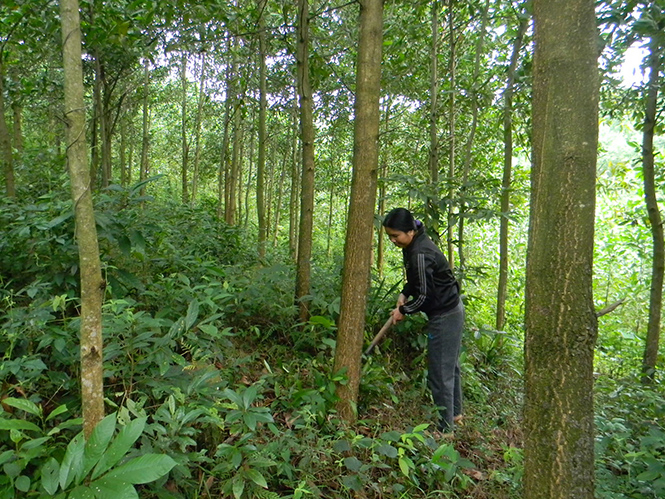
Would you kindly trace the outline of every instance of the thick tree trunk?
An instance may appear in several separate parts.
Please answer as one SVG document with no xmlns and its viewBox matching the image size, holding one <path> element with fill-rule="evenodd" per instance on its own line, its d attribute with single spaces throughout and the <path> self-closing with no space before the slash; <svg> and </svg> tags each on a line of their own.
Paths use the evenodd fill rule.
<svg viewBox="0 0 665 499">
<path fill-rule="evenodd" d="M 348 383 L 338 385 L 337 391 L 340 401 L 338 408 L 340 417 L 347 421 L 355 421 L 360 379 L 361 358 L 372 251 L 373 227 L 377 182 L 379 125 L 379 106 L 381 71 L 383 15 L 383 0 L 361 0 L 360 5 L 360 20 L 355 104 L 353 174 L 346 236 L 340 312 L 334 367 L 334 373 L 344 372 Z"/>
<path fill-rule="evenodd" d="M 499 243 L 499 278 L 497 294 L 496 321 L 495 326 L 497 330 L 502 330 L 505 323 L 505 308 L 507 293 L 509 252 L 508 244 L 509 240 L 508 235 L 509 226 L 510 196 L 512 173 L 513 145 L 512 126 L 512 109 L 514 80 L 524 35 L 528 24 L 528 19 L 522 18 L 514 44 L 507 75 L 507 83 L 504 92 L 503 126 L 504 148 L 504 159 L 501 197 L 500 201 L 501 211 Z"/>
<path fill-rule="evenodd" d="M 663 223 L 657 200 L 657 192 L 655 179 L 654 156 L 654 133 L 657 117 L 657 102 L 660 83 L 660 74 L 662 66 L 663 48 L 659 43 L 659 37 L 655 36 L 651 39 L 649 61 L 650 75 L 647 90 L 645 115 L 643 127 L 642 155 L 645 201 L 651 228 L 653 249 L 651 281 L 650 290 L 649 313 L 642 371 L 644 383 L 653 381 L 657 362 L 661 321 L 665 259 L 665 246 L 663 230 Z"/>
<path fill-rule="evenodd" d="M 302 322 L 309 319 L 309 304 L 305 297 L 310 294 L 311 261 L 313 222 L 315 165 L 314 158 L 314 130 L 312 105 L 312 94 L 309 77 L 309 47 L 309 12 L 307 0 L 299 0 L 298 7 L 297 72 L 297 84 L 300 106 L 300 124 L 302 148 L 301 204 L 296 273 L 296 282 L 295 297 L 299 307 L 299 317 Z"/>
<path fill-rule="evenodd" d="M 85 140 L 85 115 L 83 78 L 81 56 L 81 39 L 78 0 L 61 0 L 60 4 L 62 29 L 64 72 L 65 114 L 67 129 L 67 159 L 71 182 L 71 189 L 76 221 L 76 236 L 79 252 L 81 279 L 81 316 L 80 339 L 82 404 L 84 434 L 88 437 L 96 425 L 104 417 L 103 391 L 102 332 L 101 309 L 104 290 L 104 282 L 102 278 L 96 229 Z"/>
<path fill-rule="evenodd" d="M 15 178 L 14 173 L 13 156 L 10 132 L 7 125 L 5 117 L 4 86 L 4 67 L 2 59 L 3 55 L 0 51 L 0 150 L 2 160 L 5 179 L 5 189 L 8 198 L 16 198 Z"/>
<path fill-rule="evenodd" d="M 535 36 L 533 103 L 533 161 L 531 187 L 531 212 L 527 258 L 525 308 L 525 405 L 524 412 L 525 466 L 523 483 L 525 499 L 594 499 L 593 355 L 597 332 L 597 323 L 592 294 L 596 161 L 598 137 L 598 100 L 599 88 L 597 31 L 593 0 L 534 0 Z"/>
<path fill-rule="evenodd" d="M 257 172 L 256 193 L 258 228 L 258 251 L 260 259 L 265 256 L 266 247 L 267 229 L 265 191 L 266 144 L 266 122 L 267 98 L 266 53 L 265 11 L 266 4 L 266 0 L 258 0 L 258 5 L 260 13 L 258 26 L 259 32 L 259 91 L 260 97 L 259 108 L 258 153 Z"/>
</svg>

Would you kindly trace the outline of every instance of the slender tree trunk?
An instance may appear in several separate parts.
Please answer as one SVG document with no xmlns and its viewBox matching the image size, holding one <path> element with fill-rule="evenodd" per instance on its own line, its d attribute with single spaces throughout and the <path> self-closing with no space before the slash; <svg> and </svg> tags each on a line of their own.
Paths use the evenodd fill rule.
<svg viewBox="0 0 665 499">
<path fill-rule="evenodd" d="M 284 183 L 287 176 L 287 165 L 290 154 L 290 147 L 287 147 L 282 162 L 278 178 L 277 195 L 274 211 L 274 217 L 272 239 L 272 243 L 273 247 L 277 247 L 277 241 L 282 209 L 281 210 L 284 191 Z"/>
<path fill-rule="evenodd" d="M 439 155 L 438 132 L 438 102 L 439 84 L 438 67 L 439 45 L 439 4 L 438 0 L 434 0 L 432 4 L 431 48 L 430 79 L 430 146 L 429 159 L 430 179 L 433 185 L 438 184 L 439 178 Z"/>
<path fill-rule="evenodd" d="M 205 87 L 206 65 L 206 56 L 204 52 L 201 56 L 201 72 L 198 96 L 195 130 L 195 151 L 192 181 L 191 203 L 193 207 L 198 194 L 199 175 L 201 151 L 201 138 L 202 118 L 203 106 L 205 99 L 205 95 L 204 91 Z"/>
<path fill-rule="evenodd" d="M 79 259 L 81 278 L 81 310 L 80 341 L 82 402 L 84 434 L 89 437 L 96 424 L 104 417 L 103 388 L 102 327 L 101 312 L 104 289 L 100 261 L 85 140 L 85 116 L 83 79 L 81 55 L 81 39 L 78 0 L 61 0 L 60 5 L 62 29 L 64 73 L 65 115 L 67 130 L 67 158 L 76 223 L 76 237 L 79 250 Z"/>
<path fill-rule="evenodd" d="M 449 189 L 448 194 L 449 204 L 447 218 L 447 227 L 446 231 L 447 249 L 448 260 L 452 269 L 454 266 L 454 243 L 453 239 L 454 229 L 454 205 L 453 201 L 455 197 L 454 181 L 456 172 L 456 141 L 455 137 L 456 119 L 456 51 L 456 42 L 454 24 L 455 20 L 454 15 L 454 0 L 448 0 L 449 48 L 450 48 L 449 63 L 450 96 L 449 105 L 449 158 L 448 175 Z"/>
<path fill-rule="evenodd" d="M 0 150 L 5 178 L 5 189 L 8 198 L 15 198 L 16 194 L 14 170 L 12 146 L 10 133 L 6 122 L 5 115 L 4 86 L 4 68 L 2 51 L 0 51 L 0 144 L 1 152 Z"/>
<path fill-rule="evenodd" d="M 329 258 L 332 257 L 332 246 L 331 242 L 332 236 L 332 230 L 334 211 L 334 181 L 331 181 L 329 188 L 328 211 L 327 230 L 326 239 L 327 243 L 327 247 L 326 252 Z"/>
<path fill-rule="evenodd" d="M 480 70 L 480 61 L 483 54 L 489 6 L 490 0 L 486 0 L 481 13 L 481 25 L 475 49 L 475 58 L 474 69 L 471 92 L 471 110 L 472 118 L 471 127 L 466 146 L 466 153 L 463 167 L 462 182 L 460 190 L 459 215 L 458 224 L 458 243 L 459 267 L 464 275 L 465 263 L 465 240 L 464 233 L 466 209 L 465 193 L 471 168 L 473 147 L 477 126 L 479 109 L 478 100 L 478 82 Z"/>
<path fill-rule="evenodd" d="M 291 170 L 291 179 L 289 209 L 289 253 L 294 262 L 297 262 L 297 249 L 298 247 L 297 228 L 299 224 L 298 217 L 298 202 L 300 198 L 300 178 L 298 174 L 299 170 L 298 150 L 299 140 L 297 131 L 298 129 L 298 94 L 296 89 L 292 117 L 292 127 Z"/>
<path fill-rule="evenodd" d="M 512 175 L 513 145 L 512 124 L 513 109 L 512 108 L 514 80 L 524 35 L 528 24 L 528 18 L 523 18 L 520 22 L 516 39 L 514 44 L 507 76 L 507 83 L 504 92 L 503 126 L 504 148 L 504 159 L 502 185 L 500 204 L 501 210 L 499 245 L 499 278 L 497 294 L 496 321 L 495 326 L 497 330 L 503 330 L 505 322 L 505 308 L 507 293 L 509 252 L 508 241 L 511 181 Z"/>
<path fill-rule="evenodd" d="M 259 108 L 258 153 L 256 190 L 257 206 L 258 228 L 258 251 L 260 259 L 265 256 L 267 231 L 265 192 L 266 138 L 267 83 L 266 68 L 266 49 L 265 14 L 266 0 L 258 0 L 258 5 L 260 14 L 258 26 L 259 32 L 259 87 L 260 99 Z"/>
<path fill-rule="evenodd" d="M 392 104 L 392 99 L 387 98 L 384 117 L 384 128 L 383 137 L 386 142 L 382 144 L 381 151 L 382 158 L 380 167 L 378 185 L 379 192 L 378 197 L 378 212 L 379 216 L 383 217 L 385 213 L 386 203 L 386 178 L 388 170 L 389 156 L 390 149 L 387 138 L 389 133 L 390 115 Z M 384 237 L 382 227 L 378 228 L 376 259 L 376 267 L 380 278 L 383 276 L 384 258 L 385 244 L 386 238 Z"/>
<path fill-rule="evenodd" d="M 111 91 L 107 84 L 104 72 L 102 72 L 102 93 L 100 120 L 101 163 L 102 179 L 102 187 L 108 187 L 112 181 L 112 141 L 113 129 L 111 117 Z"/>
<path fill-rule="evenodd" d="M 302 144 L 302 159 L 301 208 L 296 271 L 296 288 L 295 297 L 298 303 L 300 320 L 304 322 L 309 319 L 309 305 L 305 297 L 310 294 L 311 261 L 314 197 L 314 173 L 315 169 L 314 154 L 314 130 L 312 105 L 312 95 L 309 78 L 309 19 L 308 0 L 299 0 L 298 7 L 297 72 L 297 83 L 300 105 L 300 125 Z"/>
<path fill-rule="evenodd" d="M 187 136 L 187 72 L 187 55 L 184 51 L 181 58 L 181 68 L 180 75 L 182 95 L 181 106 L 181 146 L 182 152 L 181 175 L 182 203 L 185 204 L 189 202 L 188 173 L 189 147 Z"/>
<path fill-rule="evenodd" d="M 228 203 L 226 210 L 226 222 L 230 225 L 235 225 L 237 213 L 237 197 L 238 175 L 238 169 L 241 144 L 241 139 L 242 113 L 240 108 L 242 99 L 236 98 L 236 102 L 234 114 L 233 140 L 231 162 L 227 181 Z"/>
<path fill-rule="evenodd" d="M 126 185 L 131 185 L 132 181 L 132 170 L 134 163 L 134 142 L 133 138 L 135 137 L 135 133 L 134 126 L 130 124 L 130 133 L 129 131 L 130 137 L 128 155 L 127 167 L 126 172 Z"/>
<path fill-rule="evenodd" d="M 531 207 L 526 275 L 525 312 L 525 370 L 524 447 L 525 463 L 523 483 L 525 499 L 594 499 L 593 360 L 597 329 L 592 290 L 596 162 L 598 138 L 598 34 L 593 0 L 534 0 L 535 38 L 533 101 L 533 162 L 531 178 Z"/>
<path fill-rule="evenodd" d="M 360 4 L 360 21 L 355 104 L 353 174 L 346 238 L 340 311 L 334 367 L 334 373 L 344 372 L 348 383 L 337 385 L 337 393 L 340 399 L 338 410 L 340 417 L 348 422 L 355 421 L 359 387 L 362 349 L 372 253 L 373 227 L 377 182 L 379 126 L 380 117 L 379 106 L 381 72 L 383 15 L 383 0 L 362 0 Z"/>
<path fill-rule="evenodd" d="M 226 178 L 228 174 L 229 164 L 228 157 L 229 159 L 229 141 L 231 117 L 233 108 L 233 75 L 234 59 L 231 55 L 231 68 L 227 69 L 225 80 L 225 99 L 224 126 L 222 144 L 222 148 L 218 173 L 218 211 L 217 215 L 220 220 L 225 212 L 228 206 L 227 183 Z M 227 38 L 227 53 L 231 52 L 231 43 Z"/>
<path fill-rule="evenodd" d="M 645 115 L 643 129 L 642 158 L 645 199 L 652 235 L 653 252 L 649 308 L 646 343 L 644 352 L 642 373 L 644 382 L 650 382 L 654 381 L 658 355 L 661 320 L 665 261 L 665 247 L 662 217 L 658 206 L 654 162 L 654 133 L 657 117 L 657 103 L 660 84 L 660 73 L 662 68 L 663 50 L 658 36 L 653 36 L 650 43 L 649 65 L 650 75 L 647 90 Z"/>
<path fill-rule="evenodd" d="M 24 147 L 22 124 L 22 119 L 23 109 L 21 105 L 17 103 L 12 103 L 13 119 L 13 147 L 16 151 L 20 158 L 21 154 L 22 155 Z"/>
<path fill-rule="evenodd" d="M 126 124 L 123 119 L 120 124 L 120 148 L 119 152 L 120 168 L 120 185 L 124 187 L 127 185 L 127 175 L 126 152 L 127 145 L 126 136 Z"/>
<path fill-rule="evenodd" d="M 149 130 L 149 116 L 148 97 L 150 89 L 149 68 L 149 63 L 147 59 L 144 62 L 144 88 L 142 116 L 142 144 L 140 170 L 139 179 L 141 183 L 147 179 L 149 171 L 149 158 L 148 154 L 150 141 Z M 140 192 L 142 197 L 145 193 L 145 188 L 143 185 Z"/>
</svg>

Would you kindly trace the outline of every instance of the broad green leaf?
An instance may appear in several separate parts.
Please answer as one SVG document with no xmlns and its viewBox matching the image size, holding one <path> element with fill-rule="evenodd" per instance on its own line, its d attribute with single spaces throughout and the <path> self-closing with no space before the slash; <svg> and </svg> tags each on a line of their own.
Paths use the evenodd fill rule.
<svg viewBox="0 0 665 499">
<path fill-rule="evenodd" d="M 344 464 L 346 468 L 354 472 L 358 472 L 362 466 L 362 462 L 357 458 L 352 456 L 353 457 L 348 457 L 344 459 Z"/>
<path fill-rule="evenodd" d="M 424 423 L 417 426 L 413 429 L 413 433 L 419 433 L 425 430 L 429 425 L 428 423 Z"/>
<path fill-rule="evenodd" d="M 84 463 L 81 469 L 81 476 L 76 479 L 81 479 L 89 474 L 92 469 L 96 466 L 107 448 L 115 431 L 116 425 L 116 413 L 111 413 L 96 425 L 92 433 L 86 443 L 84 451 Z"/>
<path fill-rule="evenodd" d="M 39 447 L 45 442 L 51 439 L 48 436 L 46 437 L 42 437 L 35 439 L 29 440 L 22 445 L 21 447 L 21 451 L 26 451 L 34 449 Z"/>
<path fill-rule="evenodd" d="M 41 467 L 41 483 L 44 489 L 48 494 L 53 495 L 55 494 L 58 488 L 59 482 L 58 484 L 59 471 L 60 467 L 56 459 L 51 458 Z"/>
<path fill-rule="evenodd" d="M 104 478 L 111 479 L 121 479 L 127 483 L 136 484 L 143 484 L 151 482 L 167 474 L 177 463 L 170 457 L 166 455 L 150 454 L 146 454 L 131 460 L 106 474 Z"/>
<path fill-rule="evenodd" d="M 41 408 L 31 401 L 26 399 L 22 399 L 11 397 L 3 399 L 3 403 L 10 406 L 24 411 L 36 416 L 41 416 L 42 412 Z"/>
<path fill-rule="evenodd" d="M 133 420 L 121 429 L 117 436 L 113 440 L 106 451 L 102 456 L 94 470 L 91 477 L 93 480 L 100 476 L 119 462 L 126 454 L 142 434 L 146 421 L 147 417 L 142 417 Z"/>
<path fill-rule="evenodd" d="M 263 475 L 258 471 L 254 469 L 248 469 L 246 472 L 247 477 L 251 480 L 256 484 L 263 488 L 268 488 L 267 483 Z"/>
<path fill-rule="evenodd" d="M 103 477 L 90 483 L 90 488 L 94 491 L 96 499 L 137 499 L 139 498 L 138 494 L 133 485 L 119 479 L 108 479 L 107 477 Z"/>
<path fill-rule="evenodd" d="M 393 446 L 388 444 L 384 444 L 377 447 L 377 453 L 392 458 L 394 458 L 398 456 L 398 452 L 396 448 Z"/>
<path fill-rule="evenodd" d="M 0 419 L 0 430 L 25 430 L 41 432 L 41 428 L 31 422 L 18 419 Z"/>
<path fill-rule="evenodd" d="M 1 465 L 7 462 L 14 456 L 15 452 L 12 450 L 8 450 L 3 452 L 0 454 L 0 465 Z"/>
<path fill-rule="evenodd" d="M 185 319 L 185 330 L 189 330 L 197 320 L 199 313 L 199 302 L 195 299 L 190 302 Z"/>
<path fill-rule="evenodd" d="M 14 484 L 15 488 L 19 491 L 24 492 L 28 492 L 30 488 L 30 484 L 31 484 L 30 478 L 24 475 L 21 475 L 15 479 Z"/>
<path fill-rule="evenodd" d="M 68 499 L 95 499 L 95 495 L 92 489 L 86 486 L 81 485 L 72 490 L 68 495 Z"/>
<path fill-rule="evenodd" d="M 412 461 L 408 458 L 403 456 L 404 457 L 400 457 L 398 461 L 400 469 L 405 476 L 408 477 L 410 476 L 410 470 L 413 465 Z"/>
<path fill-rule="evenodd" d="M 57 407 L 52 411 L 51 412 L 46 419 L 46 421 L 49 421 L 61 414 L 67 412 L 68 408 L 67 408 L 66 404 L 64 404 Z"/>
<path fill-rule="evenodd" d="M 233 480 L 233 484 L 232 488 L 235 499 L 240 499 L 242 496 L 245 487 L 245 483 L 244 481 L 239 474 L 235 476 Z"/>
<path fill-rule="evenodd" d="M 80 471 L 83 463 L 83 456 L 85 444 L 83 433 L 81 432 L 74 437 L 67 446 L 67 450 L 64 457 L 60 468 L 59 477 L 60 486 L 66 490 Z"/>
<path fill-rule="evenodd" d="M 244 391 L 242 398 L 243 402 L 243 407 L 246 409 L 250 408 L 252 404 L 256 398 L 258 394 L 258 389 L 256 385 L 252 385 Z"/>
</svg>

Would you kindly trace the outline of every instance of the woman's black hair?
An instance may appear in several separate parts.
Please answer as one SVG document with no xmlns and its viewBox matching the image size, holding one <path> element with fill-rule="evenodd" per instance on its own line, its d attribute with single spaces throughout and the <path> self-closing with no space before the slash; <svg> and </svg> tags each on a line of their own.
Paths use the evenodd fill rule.
<svg viewBox="0 0 665 499">
<path fill-rule="evenodd" d="M 385 227 L 404 232 L 407 232 L 413 230 L 417 230 L 417 221 L 409 210 L 405 208 L 395 208 L 388 213 L 385 217 L 382 224 Z"/>
</svg>

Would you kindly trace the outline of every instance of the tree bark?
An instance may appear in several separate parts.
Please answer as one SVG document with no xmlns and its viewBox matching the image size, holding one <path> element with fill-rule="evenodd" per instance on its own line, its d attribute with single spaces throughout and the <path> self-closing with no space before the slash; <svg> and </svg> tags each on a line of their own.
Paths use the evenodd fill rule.
<svg viewBox="0 0 665 499">
<path fill-rule="evenodd" d="M 597 323 L 592 294 L 596 161 L 598 138 L 598 36 L 593 0 L 534 0 L 535 36 L 533 103 L 533 163 L 531 181 L 531 206 L 526 275 L 525 316 L 525 404 L 524 411 L 525 465 L 523 482 L 525 499 L 593 499 L 594 493 L 593 353 L 597 334 Z"/>
<path fill-rule="evenodd" d="M 481 25 L 475 49 L 475 58 L 471 92 L 471 111 L 472 117 L 471 128 L 466 145 L 466 152 L 463 166 L 462 181 L 460 191 L 460 197 L 458 227 L 458 248 L 459 262 L 458 266 L 464 275 L 465 263 L 465 252 L 464 247 L 465 243 L 464 232 L 465 223 L 466 203 L 464 197 L 464 193 L 466 189 L 472 162 L 472 154 L 475 136 L 478 120 L 479 107 L 478 102 L 478 78 L 480 70 L 480 62 L 483 51 L 485 39 L 489 5 L 490 0 L 486 0 L 481 13 Z"/>
<path fill-rule="evenodd" d="M 302 322 L 309 320 L 309 304 L 306 298 L 310 291 L 312 238 L 313 225 L 315 164 L 314 157 L 314 134 L 312 93 L 309 76 L 309 7 L 308 0 L 299 0 L 298 7 L 298 33 L 296 58 L 297 62 L 297 84 L 300 106 L 300 124 L 302 148 L 301 204 L 296 271 L 296 283 L 295 296 L 299 309 L 299 317 Z"/>
<path fill-rule="evenodd" d="M 5 115 L 4 86 L 4 68 L 2 51 L 0 51 L 0 150 L 2 160 L 5 179 L 5 189 L 8 198 L 16 198 L 16 193 L 12 146 L 10 133 L 6 122 Z"/>
<path fill-rule="evenodd" d="M 205 93 L 206 61 L 206 55 L 204 51 L 201 56 L 201 72 L 199 86 L 197 109 L 195 128 L 195 148 L 193 172 L 192 177 L 191 203 L 193 206 L 198 194 L 199 177 L 201 150 L 201 136 L 202 120 L 203 106 L 205 99 Z"/>
<path fill-rule="evenodd" d="M 182 96 L 181 103 L 181 149 L 182 153 L 181 164 L 181 179 L 182 203 L 185 204 L 189 202 L 188 173 L 189 147 L 187 136 L 187 72 L 187 55 L 184 51 L 181 57 L 181 68 L 180 75 Z"/>
<path fill-rule="evenodd" d="M 430 57 L 431 57 L 430 70 L 430 142 L 429 163 L 430 179 L 433 185 L 437 184 L 439 180 L 439 155 L 438 132 L 438 98 L 439 86 L 438 67 L 439 45 L 439 4 L 438 0 L 432 1 L 431 28 L 431 48 Z"/>
<path fill-rule="evenodd" d="M 455 137 L 456 119 L 456 56 L 456 44 L 454 23 L 455 19 L 454 14 L 454 0 L 448 0 L 449 48 L 450 48 L 449 61 L 450 96 L 449 105 L 449 118 L 448 122 L 449 130 L 449 154 L 448 177 L 449 188 L 448 193 L 449 203 L 447 217 L 446 239 L 447 243 L 447 254 L 449 263 L 452 269 L 454 266 L 454 243 L 453 239 L 454 229 L 454 211 L 453 200 L 455 196 L 454 180 L 456 172 L 456 141 Z"/>
<path fill-rule="evenodd" d="M 105 284 L 102 277 L 91 189 L 86 146 L 84 94 L 81 54 L 81 39 L 78 0 L 61 0 L 60 4 L 62 28 L 64 75 L 65 115 L 67 130 L 67 159 L 71 182 L 71 190 L 75 213 L 77 242 L 79 250 L 81 281 L 81 311 L 80 342 L 83 424 L 84 434 L 88 437 L 96 425 L 104 417 L 103 391 L 102 332 L 101 309 Z"/>
<path fill-rule="evenodd" d="M 650 43 L 649 65 L 650 75 L 647 90 L 645 115 L 643 127 L 642 159 L 645 199 L 651 230 L 653 250 L 648 323 L 642 370 L 643 381 L 647 383 L 654 380 L 658 356 L 662 306 L 664 274 L 665 266 L 665 244 L 663 232 L 663 223 L 657 200 L 654 160 L 654 133 L 657 117 L 657 103 L 660 84 L 660 74 L 662 66 L 663 50 L 658 36 L 653 36 Z"/>
<path fill-rule="evenodd" d="M 495 326 L 497 330 L 502 330 L 505 323 L 505 308 L 507 293 L 509 252 L 508 244 L 509 240 L 509 228 L 510 196 L 512 173 L 513 145 L 512 124 L 512 109 L 514 80 L 524 35 L 528 26 L 528 18 L 523 18 L 520 22 L 516 39 L 514 43 L 508 70 L 506 87 L 504 91 L 503 127 L 504 147 L 504 159 L 502 185 L 500 200 L 501 212 L 499 242 L 499 279 L 497 293 L 496 319 Z"/>
<path fill-rule="evenodd" d="M 338 411 L 341 418 L 350 422 L 355 420 L 360 378 L 361 359 L 372 252 L 373 226 L 377 184 L 379 123 L 379 106 L 381 71 L 383 14 L 383 0 L 361 0 L 360 5 L 360 19 L 355 104 L 353 174 L 346 236 L 340 312 L 334 367 L 334 373 L 345 372 L 348 383 L 337 385 L 337 393 L 340 399 Z"/>
<path fill-rule="evenodd" d="M 291 162 L 291 180 L 289 206 L 289 253 L 294 262 L 297 262 L 297 250 L 298 246 L 297 229 L 299 225 L 298 211 L 300 195 L 299 160 L 298 159 L 302 156 L 297 154 L 299 141 L 298 135 L 298 93 L 296 89 L 295 91 L 292 119 L 292 146 L 291 151 L 292 155 Z"/>
<path fill-rule="evenodd" d="M 142 142 L 141 157 L 139 177 L 139 181 L 142 182 L 146 180 L 149 172 L 149 164 L 148 153 L 150 141 L 149 130 L 149 117 L 148 96 L 150 87 L 149 70 L 149 63 L 147 59 L 144 62 L 144 75 L 142 113 Z M 142 197 L 145 193 L 145 187 L 142 185 L 140 192 Z"/>
<path fill-rule="evenodd" d="M 266 56 L 265 9 L 267 0 L 259 0 L 258 5 L 260 13 L 258 26 L 259 32 L 259 92 L 260 96 L 259 109 L 258 152 L 257 171 L 256 194 L 258 226 L 258 253 L 260 258 L 265 257 L 267 232 L 265 188 L 266 146 L 266 127 L 267 93 Z"/>
</svg>

